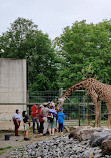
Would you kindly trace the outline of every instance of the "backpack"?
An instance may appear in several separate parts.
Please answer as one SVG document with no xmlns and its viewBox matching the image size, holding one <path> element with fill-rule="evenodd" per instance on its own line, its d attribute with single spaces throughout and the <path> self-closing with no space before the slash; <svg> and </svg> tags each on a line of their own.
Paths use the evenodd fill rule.
<svg viewBox="0 0 111 158">
<path fill-rule="evenodd" d="M 54 118 L 52 113 L 50 111 L 47 116 L 48 120 L 51 122 L 52 122 Z"/>
</svg>

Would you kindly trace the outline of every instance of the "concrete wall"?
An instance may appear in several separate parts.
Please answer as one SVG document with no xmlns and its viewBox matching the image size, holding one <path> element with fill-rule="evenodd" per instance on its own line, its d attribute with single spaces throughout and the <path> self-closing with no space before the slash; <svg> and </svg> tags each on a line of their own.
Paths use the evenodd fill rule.
<svg viewBox="0 0 111 158">
<path fill-rule="evenodd" d="M 26 91 L 27 86 L 26 77 L 26 60 L 24 59 L 6 59 L 0 58 L 0 103 L 26 103 L 26 95 L 27 89 Z M 19 109 L 20 111 L 20 115 L 21 115 L 23 110 L 26 110 L 26 105 L 22 105 L 22 104 L 20 105 L 0 105 L 0 120 L 11 120 L 13 115 L 14 115 L 16 109 Z"/>
</svg>

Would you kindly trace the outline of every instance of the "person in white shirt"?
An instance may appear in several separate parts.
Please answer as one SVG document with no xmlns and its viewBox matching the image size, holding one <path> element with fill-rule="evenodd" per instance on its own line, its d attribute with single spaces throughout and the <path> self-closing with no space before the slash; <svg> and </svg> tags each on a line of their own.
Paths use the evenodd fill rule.
<svg viewBox="0 0 111 158">
<path fill-rule="evenodd" d="M 16 112 L 13 117 L 13 121 L 15 126 L 15 136 L 19 136 L 18 131 L 19 126 L 20 127 L 21 118 L 19 114 L 19 110 L 17 108 Z"/>
</svg>

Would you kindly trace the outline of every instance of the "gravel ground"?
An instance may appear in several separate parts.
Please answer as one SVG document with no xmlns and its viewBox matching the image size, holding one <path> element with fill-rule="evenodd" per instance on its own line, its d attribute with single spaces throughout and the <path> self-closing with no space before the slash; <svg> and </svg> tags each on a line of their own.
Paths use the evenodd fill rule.
<svg viewBox="0 0 111 158">
<path fill-rule="evenodd" d="M 111 156 L 107 155 L 104 156 L 102 155 L 100 147 L 90 147 L 89 142 L 90 141 L 83 141 L 79 142 L 79 141 L 72 138 L 70 139 L 69 140 L 68 135 L 65 135 L 61 136 L 52 136 L 50 139 L 46 140 L 39 141 L 26 145 L 26 147 L 17 149 L 13 149 L 10 153 L 12 158 L 22 158 L 20 157 L 27 158 L 111 158 Z"/>
<path fill-rule="evenodd" d="M 65 134 L 61 136 L 57 133 L 55 133 L 55 136 L 48 136 L 50 135 L 44 136 L 40 136 L 37 134 L 32 134 L 32 130 L 30 130 L 30 138 L 32 138 L 28 141 L 24 141 L 23 138 L 23 132 L 19 132 L 20 136 L 19 137 L 15 137 L 13 132 L 0 131 L 0 158 L 111 158 L 111 156 L 107 155 L 104 156 L 102 155 L 100 147 L 90 147 L 89 142 L 90 141 L 83 141 L 79 142 L 78 140 L 71 138 L 70 140 L 68 137 L 68 133 L 65 133 Z M 4 140 L 4 135 L 7 134 L 11 135 L 9 140 L 8 141 Z"/>
<path fill-rule="evenodd" d="M 32 129 L 30 132 L 30 140 L 28 141 L 24 141 L 23 132 L 19 132 L 20 136 L 19 137 L 15 137 L 14 134 L 14 132 L 12 131 L 0 131 L 0 158 L 7 158 L 11 157 L 8 155 L 10 155 L 10 151 L 14 149 L 16 150 L 17 149 L 25 147 L 26 145 L 34 142 L 39 141 L 46 140 L 50 138 L 50 136 L 39 136 L 39 134 L 32 134 Z M 7 140 L 6 142 L 5 138 L 5 134 L 9 134 L 10 136 L 10 140 Z"/>
</svg>

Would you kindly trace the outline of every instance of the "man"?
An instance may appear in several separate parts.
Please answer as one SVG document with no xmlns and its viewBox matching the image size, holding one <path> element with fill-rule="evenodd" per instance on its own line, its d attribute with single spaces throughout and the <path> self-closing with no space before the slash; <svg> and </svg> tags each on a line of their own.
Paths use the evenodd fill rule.
<svg viewBox="0 0 111 158">
<path fill-rule="evenodd" d="M 37 114 L 39 113 L 38 106 L 40 105 L 34 104 L 31 108 L 31 116 L 33 124 L 33 132 L 35 135 L 35 122 L 37 125 L 37 129 L 39 134 L 39 124 L 37 118 Z"/>
<path fill-rule="evenodd" d="M 44 106 L 41 111 L 41 113 L 43 116 L 44 126 L 43 135 L 45 136 L 47 134 L 48 126 L 48 122 L 47 117 L 49 110 L 48 106 L 47 108 L 48 104 L 49 103 L 44 103 L 43 106 Z"/>
</svg>

